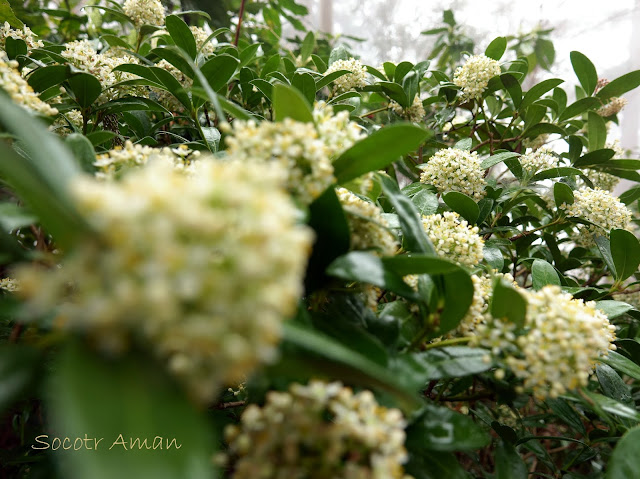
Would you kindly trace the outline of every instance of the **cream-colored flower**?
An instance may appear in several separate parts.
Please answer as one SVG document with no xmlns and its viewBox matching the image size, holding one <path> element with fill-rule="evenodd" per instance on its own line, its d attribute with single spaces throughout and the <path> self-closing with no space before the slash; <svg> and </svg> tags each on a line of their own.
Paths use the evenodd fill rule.
<svg viewBox="0 0 640 479">
<path fill-rule="evenodd" d="M 626 106 L 627 102 L 626 98 L 620 97 L 611 97 L 609 101 L 597 110 L 596 111 L 597 114 L 603 117 L 608 117 L 614 115 L 618 113 Z"/>
<path fill-rule="evenodd" d="M 244 411 L 239 425 L 228 426 L 225 433 L 229 448 L 225 458 L 233 471 L 231 478 L 236 479 L 323 478 L 411 479 L 404 474 L 402 464 L 409 458 L 404 445 L 406 424 L 401 411 L 380 406 L 371 392 L 367 390 L 357 393 L 337 382 L 331 383 L 312 381 L 307 385 L 293 384 L 287 392 L 269 392 L 264 406 L 250 405 Z"/>
<path fill-rule="evenodd" d="M 528 149 L 535 151 L 545 145 L 549 138 L 549 134 L 542 134 L 530 139 L 528 138 L 523 141 L 523 146 Z"/>
<path fill-rule="evenodd" d="M 9 292 L 14 292 L 19 291 L 20 287 L 20 285 L 19 281 L 14 278 L 3 278 L 1 279 L 0 280 L 0 290 L 3 290 Z"/>
<path fill-rule="evenodd" d="M 528 303 L 524 327 L 520 331 L 514 324 L 503 318 L 495 318 L 490 323 L 478 326 L 477 331 L 479 344 L 492 350 L 494 355 L 502 358 L 515 375 L 524 381 L 524 387 L 531 390 L 538 399 L 557 397 L 567 391 L 586 386 L 596 360 L 608 354 L 609 350 L 614 350 L 615 328 L 604 314 L 595 307 L 595 303 L 574 299 L 569 293 L 563 293 L 558 286 L 545 286 L 540 291 L 519 290 Z"/>
<path fill-rule="evenodd" d="M 276 162 L 282 164 L 283 184 L 290 193 L 305 204 L 309 204 L 326 190 L 335 180 L 333 173 L 333 166 L 329 157 L 330 150 L 323 141 L 313 123 L 303 123 L 287 118 L 281 122 L 262 121 L 258 125 L 254 120 L 245 121 L 235 120 L 226 139 L 229 155 L 242 161 L 253 163 Z"/>
<path fill-rule="evenodd" d="M 96 177 L 103 179 L 114 179 L 119 178 L 130 169 L 140 167 L 146 164 L 150 161 L 164 161 L 170 163 L 177 169 L 185 169 L 192 170 L 194 163 L 200 158 L 200 152 L 191 150 L 185 145 L 180 145 L 175 148 L 153 148 L 149 146 L 137 144 L 133 144 L 130 140 L 126 140 L 124 147 L 117 147 L 105 153 L 98 155 L 94 164 L 97 168 Z"/>
<path fill-rule="evenodd" d="M 190 29 L 193 35 L 196 42 L 196 46 L 204 56 L 209 56 L 213 54 L 215 50 L 215 45 L 209 38 L 209 34 L 203 28 L 195 26 L 189 26 Z"/>
<path fill-rule="evenodd" d="M 389 226 L 387 222 L 382 216 L 382 210 L 376 205 L 357 196 L 345 188 L 338 188 L 336 192 L 346 214 L 351 234 L 351 250 L 374 250 L 383 256 L 387 256 L 394 255 L 398 249 L 398 242 L 394 234 L 389 230 Z"/>
<path fill-rule="evenodd" d="M 478 234 L 479 228 L 476 226 L 471 227 L 466 220 L 460 218 L 459 214 L 454 212 L 445 212 L 442 214 L 435 214 L 422 217 L 423 226 L 432 243 L 438 255 L 459 265 L 474 266 L 481 262 L 483 258 L 483 251 L 484 241 Z"/>
<path fill-rule="evenodd" d="M 302 282 L 313 235 L 307 227 L 299 224 L 297 211 L 279 185 L 281 176 L 276 165 L 260 165 L 208 159 L 198 162 L 193 174 L 186 175 L 165 162 L 154 162 L 145 167 L 132 170 L 119 181 L 106 182 L 87 177 L 72 181 L 71 190 L 77 207 L 97 234 L 95 241 L 87 237 L 61 260 L 60 267 L 44 270 L 31 265 L 17 274 L 27 306 L 36 314 L 56 311 L 55 327 L 87 334 L 93 343 L 112 354 L 117 354 L 133 342 L 151 352 L 185 385 L 194 399 L 205 402 L 214 399 L 222 386 L 236 385 L 258 365 L 272 360 L 277 353 L 282 321 L 295 311 L 299 297 L 303 290 Z"/>
<path fill-rule="evenodd" d="M 486 89 L 490 79 L 502 73 L 498 62 L 482 54 L 476 55 L 470 57 L 463 66 L 457 68 L 454 75 L 453 83 L 462 89 L 461 101 L 477 99 L 481 99 L 483 93 Z"/>
<path fill-rule="evenodd" d="M 531 177 L 537 173 L 537 172 L 557 167 L 558 165 L 558 159 L 550 148 L 543 147 L 530 152 L 528 152 L 519 157 L 520 164 L 527 177 Z"/>
<path fill-rule="evenodd" d="M 55 132 L 59 135 L 64 137 L 68 135 L 74 131 L 69 124 L 69 122 L 78 130 L 82 130 L 83 124 L 83 118 L 81 113 L 78 109 L 74 109 L 64 112 L 66 119 L 61 116 L 57 118 L 51 126 L 50 129 Z"/>
<path fill-rule="evenodd" d="M 391 102 L 390 105 L 395 113 L 401 117 L 406 119 L 412 122 L 421 122 L 426 114 L 420 97 L 416 94 L 413 101 L 412 105 L 410 107 L 404 108 L 401 105 L 394 101 Z"/>
<path fill-rule="evenodd" d="M 21 75 L 17 68 L 19 64 L 15 61 L 9 61 L 4 54 L 4 52 L 0 51 L 0 89 L 3 89 L 14 102 L 24 108 L 32 112 L 42 115 L 49 116 L 53 116 L 58 114 L 58 110 L 54 108 L 42 101 L 27 82 Z"/>
<path fill-rule="evenodd" d="M 126 0 L 123 6 L 124 13 L 132 20 L 138 29 L 143 25 L 163 26 L 165 22 L 165 11 L 162 3 L 158 0 Z"/>
<path fill-rule="evenodd" d="M 485 196 L 484 188 L 486 184 L 484 177 L 484 171 L 481 167 L 481 161 L 476 152 L 471 152 L 453 148 L 447 148 L 439 151 L 429 159 L 427 163 L 421 167 L 423 171 L 420 177 L 421 182 L 435 186 L 440 194 L 455 191 L 463 193 L 477 200 Z"/>
<path fill-rule="evenodd" d="M 332 106 L 320 101 L 315 104 L 313 112 L 313 116 L 318 132 L 320 138 L 327 148 L 329 157 L 334 160 L 341 154 L 366 136 L 365 132 L 357 123 L 350 121 L 348 111 L 342 111 L 334 115 Z"/>
<path fill-rule="evenodd" d="M 353 58 L 346 60 L 337 60 L 331 64 L 324 74 L 325 76 L 337 71 L 343 70 L 347 70 L 351 72 L 340 77 L 334 81 L 334 93 L 339 94 L 354 90 L 357 88 L 362 88 L 366 86 L 366 69 L 360 61 Z"/>
<path fill-rule="evenodd" d="M 576 225 L 579 234 L 575 236 L 575 241 L 580 244 L 586 246 L 592 245 L 594 235 L 601 235 L 608 236 L 611 229 L 628 229 L 631 223 L 632 215 L 630 210 L 616 197 L 607 191 L 595 188 L 582 187 L 574 193 L 574 203 L 570 205 L 562 204 L 559 208 L 568 216 L 582 218 L 594 224 L 590 225 L 580 224 Z"/>
<path fill-rule="evenodd" d="M 28 26 L 24 25 L 22 29 L 12 29 L 10 24 L 6 20 L 1 28 L 0 26 L 0 49 L 5 50 L 6 39 L 9 37 L 23 40 L 26 44 L 28 49 L 43 48 L 45 44 L 40 40 L 37 37 Z"/>
</svg>

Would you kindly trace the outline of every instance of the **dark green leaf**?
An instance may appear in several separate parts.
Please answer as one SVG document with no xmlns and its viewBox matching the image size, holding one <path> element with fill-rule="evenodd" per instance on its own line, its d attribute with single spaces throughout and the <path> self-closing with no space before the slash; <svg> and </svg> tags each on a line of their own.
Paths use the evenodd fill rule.
<svg viewBox="0 0 640 479">
<path fill-rule="evenodd" d="M 37 92 L 42 92 L 65 81 L 69 75 L 69 67 L 65 65 L 52 65 L 40 68 L 39 68 L 29 75 L 28 80 L 29 85 Z"/>
<path fill-rule="evenodd" d="M 459 214 L 471 224 L 474 225 L 479 215 L 479 208 L 475 201 L 466 195 L 462 194 L 463 193 L 453 191 L 443 195 L 443 200 L 451 209 Z"/>
<path fill-rule="evenodd" d="M 586 436 L 586 428 L 579 415 L 569 403 L 562 399 L 547 399 L 546 402 L 551 408 L 554 414 L 558 416 L 563 421 L 575 430 Z"/>
<path fill-rule="evenodd" d="M 0 413 L 4 413 L 7 407 L 20 398 L 34 381 L 34 374 L 41 359 L 38 351 L 30 347 L 5 343 L 0 348 Z"/>
<path fill-rule="evenodd" d="M 485 244 L 483 251 L 484 260 L 494 269 L 498 271 L 502 271 L 504 264 L 504 258 L 502 253 L 500 249 L 496 247 L 492 247 Z"/>
<path fill-rule="evenodd" d="M 83 135 L 76 133 L 71 133 L 64 139 L 65 143 L 73 153 L 81 169 L 86 172 L 91 173 L 94 171 L 95 155 L 95 151 L 91 142 L 88 138 Z"/>
<path fill-rule="evenodd" d="M 549 123 L 538 123 L 527 129 L 523 136 L 530 138 L 534 138 L 540 135 L 545 134 L 559 134 L 563 136 L 566 136 L 566 131 L 562 128 L 556 125 Z"/>
<path fill-rule="evenodd" d="M 522 327 L 524 324 L 527 306 L 527 303 L 523 296 L 515 290 L 512 286 L 501 280 L 496 280 L 490 306 L 490 311 L 492 316 L 497 319 L 506 319 L 516 324 L 518 327 Z"/>
<path fill-rule="evenodd" d="M 505 52 L 507 45 L 507 41 L 505 37 L 497 37 L 489 44 L 485 51 L 486 56 L 495 60 L 500 60 Z"/>
<path fill-rule="evenodd" d="M 451 452 L 478 449 L 487 445 L 490 441 L 489 435 L 485 432 L 468 416 L 463 415 L 445 407 L 440 407 L 430 404 L 425 406 L 423 411 L 412 422 L 407 429 L 406 446 L 412 451 L 420 451 L 425 450 Z"/>
<path fill-rule="evenodd" d="M 582 171 L 578 169 L 570 167 L 559 167 L 557 168 L 553 168 L 536 173 L 532 178 L 532 181 L 536 181 L 548 179 L 553 178 L 570 176 L 582 174 Z"/>
<path fill-rule="evenodd" d="M 389 257 L 383 257 L 382 261 L 385 267 L 401 276 L 413 274 L 445 274 L 460 270 L 460 267 L 453 263 L 445 259 L 429 255 L 413 253 L 393 256 Z"/>
<path fill-rule="evenodd" d="M 342 45 L 339 45 L 333 49 L 330 53 L 328 65 L 330 66 L 333 63 L 338 60 L 348 60 L 351 56 L 346 48 Z"/>
<path fill-rule="evenodd" d="M 558 79 L 548 79 L 534 86 L 525 94 L 521 104 L 519 110 L 525 109 L 544 94 L 564 82 L 564 80 Z"/>
<path fill-rule="evenodd" d="M 301 73 L 303 74 L 296 73 L 293 77 L 292 82 L 292 86 L 298 89 L 303 95 L 306 99 L 309 104 L 313 104 L 315 100 L 316 86 L 315 82 L 311 74 L 307 73 Z"/>
<path fill-rule="evenodd" d="M 315 35 L 312 31 L 308 32 L 303 41 L 300 50 L 300 56 L 302 64 L 306 64 L 309 59 L 311 54 L 315 47 Z"/>
<path fill-rule="evenodd" d="M 5 39 L 5 51 L 9 60 L 14 60 L 20 55 L 27 55 L 27 46 L 24 40 L 18 38 L 14 38 L 8 35 Z"/>
<path fill-rule="evenodd" d="M 596 244 L 609 270 L 613 276 L 617 276 L 615 266 L 611 252 L 610 240 L 604 236 L 596 236 L 595 239 Z"/>
<path fill-rule="evenodd" d="M 522 91 L 521 86 L 517 79 L 513 75 L 506 73 L 500 76 L 503 85 L 506 89 L 514 104 L 515 108 L 519 108 L 522 100 Z"/>
<path fill-rule="evenodd" d="M 403 281 L 402 276 L 386 267 L 381 259 L 373 254 L 361 251 L 354 251 L 338 258 L 331 263 L 326 270 L 327 274 L 347 280 L 361 282 L 367 284 L 371 284 L 396 293 L 404 297 L 413 299 L 417 299 L 417 295 L 409 285 Z"/>
<path fill-rule="evenodd" d="M 560 279 L 554 267 L 546 261 L 539 259 L 535 259 L 531 267 L 532 274 L 533 288 L 537 290 L 541 289 L 544 285 L 555 285 L 560 286 L 561 284 Z"/>
<path fill-rule="evenodd" d="M 573 50 L 570 54 L 571 63 L 578 79 L 587 96 L 591 96 L 595 89 L 598 79 L 596 69 L 592 62 L 587 57 L 581 53 Z"/>
<path fill-rule="evenodd" d="M 345 75 L 351 72 L 347 70 L 338 70 L 321 77 L 316 81 L 316 85 L 315 87 L 316 91 L 320 90 L 320 89 L 329 84 L 338 78 Z"/>
<path fill-rule="evenodd" d="M 179 17 L 175 15 L 170 15 L 166 17 L 165 24 L 168 31 L 176 45 L 189 55 L 191 59 L 195 59 L 197 52 L 197 46 L 193 34 L 186 23 Z"/>
<path fill-rule="evenodd" d="M 636 186 L 622 193 L 619 197 L 621 202 L 626 205 L 630 205 L 640 197 L 640 186 Z"/>
<path fill-rule="evenodd" d="M 598 108 L 602 104 L 598 99 L 591 97 L 586 97 L 578 100 L 570 105 L 560 114 L 559 119 L 560 122 L 563 122 L 581 114 L 586 111 Z"/>
<path fill-rule="evenodd" d="M 605 146 L 607 134 L 607 130 L 605 121 L 601 116 L 594 112 L 588 112 L 588 129 L 589 151 L 601 150 Z"/>
<path fill-rule="evenodd" d="M 629 359 L 614 351 L 609 351 L 608 355 L 604 358 L 600 358 L 600 362 L 604 363 L 610 366 L 618 371 L 623 373 L 635 379 L 640 380 L 640 367 L 635 363 Z"/>
<path fill-rule="evenodd" d="M 606 479 L 628 479 L 636 477 L 640 467 L 640 454 L 638 454 L 638 445 L 640 442 L 640 427 L 636 427 L 627 431 L 617 444 L 609 461 L 606 473 Z"/>
<path fill-rule="evenodd" d="M 21 30 L 24 26 L 21 20 L 16 17 L 14 13 L 8 0 L 0 0 L 0 23 L 8 22 L 13 28 Z"/>
<path fill-rule="evenodd" d="M 510 159 L 516 158 L 520 156 L 520 154 L 515 152 L 502 152 L 491 156 L 483 160 L 480 166 L 483 170 L 491 167 L 497 164 Z"/>
<path fill-rule="evenodd" d="M 498 444 L 495 455 L 496 467 L 495 479 L 528 479 L 528 471 L 526 465 L 513 445 L 501 440 Z"/>
<path fill-rule="evenodd" d="M 426 189 L 421 189 L 420 191 L 411 197 L 411 200 L 416 207 L 418 212 L 421 216 L 427 216 L 436 213 L 439 205 L 437 196 L 432 192 Z"/>
<path fill-rule="evenodd" d="M 596 307 L 606 314 L 609 319 L 614 319 L 624 314 L 633 309 L 633 307 L 625 302 L 612 300 L 602 300 L 596 302 Z"/>
<path fill-rule="evenodd" d="M 481 373 L 492 368 L 493 364 L 484 360 L 487 355 L 487 350 L 479 348 L 459 347 L 450 347 L 436 348 L 408 355 L 401 358 L 406 367 L 411 369 L 412 373 L 419 376 L 421 385 L 425 385 L 431 380 L 462 377 Z"/>
<path fill-rule="evenodd" d="M 607 163 L 615 155 L 615 151 L 611 149 L 598 149 L 598 150 L 587 153 L 581 157 L 574 161 L 574 166 L 581 168 L 588 166 L 592 166 L 599 165 Z"/>
<path fill-rule="evenodd" d="M 274 116 L 276 121 L 281 121 L 288 117 L 294 120 L 302 122 L 313 122 L 313 118 L 311 108 L 308 102 L 298 90 L 289 86 L 282 84 L 276 84 L 273 88 L 273 98 Z"/>
<path fill-rule="evenodd" d="M 611 231 L 610 239 L 611 251 L 615 268 L 617 273 L 616 278 L 621 281 L 627 278 L 636 272 L 640 263 L 640 244 L 634 234 L 626 230 L 620 229 L 615 229 Z"/>
<path fill-rule="evenodd" d="M 99 359 L 96 354 L 76 346 L 66 348 L 55 367 L 53 377 L 49 385 L 48 407 L 55 430 L 59 436 L 73 438 L 82 437 L 86 434 L 104 441 L 94 444 L 93 450 L 57 451 L 62 476 L 72 479 L 111 479 L 118 476 L 135 477 L 174 478 L 186 473 L 193 479 L 211 477 L 210 457 L 214 447 L 208 431 L 207 421 L 188 404 L 183 395 L 174 390 L 170 382 L 151 366 L 149 358 L 133 358 L 111 361 Z M 148 438 L 147 446 L 133 445 L 129 441 L 139 437 L 143 441 Z M 162 453 L 152 449 L 152 445 L 157 446 L 157 437 L 162 437 Z M 172 439 L 176 439 L 171 448 L 167 445 Z"/>
<path fill-rule="evenodd" d="M 67 81 L 77 103 L 82 109 L 89 108 L 100 95 L 102 91 L 102 87 L 99 80 L 92 75 L 85 73 L 78 73 L 70 77 Z"/>
<path fill-rule="evenodd" d="M 213 90 L 218 91 L 227 84 L 235 72 L 238 65 L 238 59 L 229 55 L 224 54 L 222 55 L 218 55 L 210 59 L 199 68 Z M 200 83 L 197 81 L 193 83 L 197 86 Z"/>
<path fill-rule="evenodd" d="M 609 366 L 605 364 L 598 364 L 596 367 L 596 373 L 598 380 L 605 395 L 623 404 L 634 407 L 634 403 L 632 395 L 629 387 L 615 371 Z"/>
<path fill-rule="evenodd" d="M 596 96 L 602 100 L 606 100 L 612 97 L 618 97 L 627 92 L 640 86 L 640 69 L 626 74 L 612 81 L 603 87 L 596 95 Z"/>
<path fill-rule="evenodd" d="M 428 135 L 427 131 L 415 125 L 403 123 L 396 123 L 379 130 L 358 142 L 342 154 L 334 163 L 334 173 L 339 183 L 344 183 L 371 171 L 375 171 L 384 168 L 402 156 L 418 149 Z"/>
<path fill-rule="evenodd" d="M 573 204 L 575 200 L 574 195 L 572 190 L 566 183 L 556 182 L 553 189 L 554 195 L 554 199 L 557 207 L 561 207 L 563 205 L 569 205 Z"/>
<path fill-rule="evenodd" d="M 162 47 L 155 48 L 150 51 L 150 55 L 155 55 L 160 58 L 165 60 L 175 67 L 192 80 L 194 76 L 193 70 L 182 54 L 173 47 Z"/>
</svg>

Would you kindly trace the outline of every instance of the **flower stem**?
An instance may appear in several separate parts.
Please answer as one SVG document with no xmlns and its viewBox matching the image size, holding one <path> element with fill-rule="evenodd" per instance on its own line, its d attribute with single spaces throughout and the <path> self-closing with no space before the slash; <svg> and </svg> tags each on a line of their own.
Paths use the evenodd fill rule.
<svg viewBox="0 0 640 479">
<path fill-rule="evenodd" d="M 460 337 L 456 338 L 453 338 L 433 343 L 428 344 L 424 346 L 424 349 L 431 349 L 435 348 L 444 347 L 457 344 L 463 344 L 468 342 L 472 340 L 472 337 Z"/>
</svg>

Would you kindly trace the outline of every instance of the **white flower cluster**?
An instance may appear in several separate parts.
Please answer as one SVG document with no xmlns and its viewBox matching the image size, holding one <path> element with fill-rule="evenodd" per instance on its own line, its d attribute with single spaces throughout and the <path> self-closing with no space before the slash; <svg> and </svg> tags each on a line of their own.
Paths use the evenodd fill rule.
<svg viewBox="0 0 640 479">
<path fill-rule="evenodd" d="M 282 165 L 284 186 L 292 195 L 305 204 L 309 204 L 320 195 L 335 181 L 333 166 L 328 155 L 329 150 L 321 138 L 313 123 L 303 123 L 287 118 L 281 122 L 262 121 L 259 124 L 252 120 L 246 121 L 235 120 L 226 141 L 229 155 L 242 161 L 253 163 L 276 162 Z"/>
<path fill-rule="evenodd" d="M 191 150 L 185 145 L 180 145 L 176 148 L 153 148 L 149 146 L 137 144 L 133 144 L 130 140 L 126 140 L 124 147 L 117 147 L 105 153 L 98 155 L 94 164 L 97 168 L 96 177 L 103 179 L 115 179 L 120 177 L 125 173 L 132 168 L 136 168 L 144 165 L 151 161 L 164 161 L 170 163 L 177 169 L 186 169 L 192 172 L 195 164 L 200 156 L 200 152 Z"/>
<path fill-rule="evenodd" d="M 4 290 L 10 292 L 15 292 L 20 290 L 20 285 L 18 281 L 14 278 L 4 278 L 0 279 L 0 290 Z"/>
<path fill-rule="evenodd" d="M 457 68 L 454 75 L 453 83 L 462 89 L 461 101 L 477 99 L 481 98 L 488 85 L 490 79 L 501 74 L 500 64 L 495 60 L 488 57 L 483 54 L 471 56 L 463 66 Z"/>
<path fill-rule="evenodd" d="M 293 383 L 288 392 L 268 392 L 265 406 L 249 405 L 243 413 L 239 426 L 228 426 L 225 433 L 229 448 L 225 458 L 233 468 L 232 479 L 332 478 L 337 479 L 411 479 L 404 474 L 402 465 L 409 458 L 405 448 L 405 421 L 400 411 L 379 406 L 372 392 L 367 390 L 357 393 L 337 382 L 330 383 L 312 381 L 307 386 Z"/>
<path fill-rule="evenodd" d="M 423 170 L 419 180 L 423 183 L 433 185 L 441 193 L 455 191 L 463 193 L 477 200 L 483 198 L 485 194 L 484 188 L 486 184 L 484 177 L 484 171 L 481 167 L 481 160 L 476 153 L 454 148 L 447 148 L 439 151 L 429 159 L 426 165 L 420 166 Z"/>
<path fill-rule="evenodd" d="M 338 188 L 336 191 L 338 197 L 346 214 L 351 234 L 351 250 L 374 250 L 383 256 L 390 256 L 395 254 L 398 249 L 398 242 L 395 236 L 389 229 L 389 224 L 382 216 L 382 211 L 379 207 L 372 203 L 362 199 L 345 188 Z"/>
<path fill-rule="evenodd" d="M 215 50 L 215 46 L 213 42 L 209 39 L 209 35 L 203 28 L 195 26 L 189 26 L 190 29 L 194 37 L 197 47 L 204 56 L 209 56 L 213 54 Z"/>
<path fill-rule="evenodd" d="M 531 389 L 536 398 L 543 399 L 548 397 L 555 398 L 567 391 L 586 385 L 596 359 L 608 355 L 608 350 L 614 350 L 615 328 L 604 314 L 595 308 L 595 303 L 574 299 L 569 293 L 563 293 L 558 286 L 546 286 L 538 291 L 520 290 L 527 302 L 527 311 L 523 331 L 517 332 L 515 324 L 502 318 L 496 318 L 488 325 L 479 325 L 478 332 L 480 345 L 491 349 L 494 356 L 505 356 L 505 362 L 517 377 L 524 380 L 524 388 Z"/>
<path fill-rule="evenodd" d="M 534 151 L 528 152 L 519 157 L 519 161 L 527 177 L 531 177 L 537 173 L 537 172 L 557 167 L 558 165 L 558 159 L 550 148 L 542 147 Z"/>
<path fill-rule="evenodd" d="M 73 131 L 66 119 L 78 130 L 82 130 L 83 124 L 83 118 L 81 113 L 78 109 L 75 109 L 64 112 L 67 119 L 61 116 L 58 117 L 51 126 L 50 129 L 55 132 L 61 136 L 66 136 L 73 132 Z"/>
<path fill-rule="evenodd" d="M 406 119 L 412 122 L 421 122 L 426 114 L 420 97 L 416 95 L 410 107 L 404 108 L 401 105 L 394 101 L 391 102 L 390 105 L 394 112 L 401 117 Z"/>
<path fill-rule="evenodd" d="M 331 64 L 324 74 L 325 76 L 337 71 L 343 70 L 347 70 L 351 72 L 340 77 L 334 81 L 334 94 L 341 94 L 358 88 L 362 88 L 366 86 L 366 69 L 360 61 L 353 58 L 346 60 L 337 60 Z"/>
<path fill-rule="evenodd" d="M 297 223 L 298 214 L 290 199 L 281 189 L 276 165 L 260 165 L 211 160 L 199 162 L 193 175 L 186 175 L 164 162 L 155 162 L 131 172 L 118 182 L 104 182 L 88 177 L 72 182 L 72 192 L 78 208 L 98 235 L 95 241 L 85 240 L 62 260 L 60 267 L 44 271 L 32 265 L 18 274 L 24 296 L 33 312 L 56 311 L 56 327 L 85 333 L 99 346 L 112 354 L 120 353 L 132 341 L 149 350 L 185 385 L 194 399 L 205 402 L 214 399 L 220 387 L 237 384 L 258 365 L 274 358 L 281 331 L 281 322 L 296 309 L 312 238 L 311 230 Z"/>
<path fill-rule="evenodd" d="M 549 138 L 549 134 L 545 133 L 537 136 L 531 139 L 528 138 L 523 141 L 523 146 L 534 151 L 544 146 Z"/>
<path fill-rule="evenodd" d="M 594 224 L 590 225 L 577 224 L 579 234 L 574 240 L 580 244 L 587 246 L 593 244 L 593 235 L 600 235 L 608 236 L 611 229 L 628 229 L 631 223 L 632 215 L 630 210 L 616 197 L 607 191 L 595 188 L 582 187 L 578 190 L 573 192 L 575 200 L 571 205 L 562 204 L 559 208 L 565 212 L 567 216 L 582 218 Z"/>
<path fill-rule="evenodd" d="M 124 13 L 132 20 L 138 29 L 143 25 L 163 26 L 165 22 L 165 11 L 162 3 L 158 0 L 126 0 L 123 6 Z"/>
<path fill-rule="evenodd" d="M 124 86 L 113 87 L 116 83 L 137 78 L 134 74 L 123 72 L 112 72 L 114 68 L 122 64 L 131 63 L 135 64 L 139 63 L 138 59 L 128 54 L 121 49 L 113 48 L 104 53 L 98 53 L 88 40 L 77 40 L 65 44 L 65 50 L 60 54 L 77 68 L 96 77 L 100 81 L 103 91 L 98 100 L 100 104 L 123 96 L 128 94 L 140 96 L 144 96 L 144 89 L 140 87 Z"/>
<path fill-rule="evenodd" d="M 459 214 L 454 212 L 445 212 L 442 214 L 435 214 L 422 217 L 422 221 L 425 231 L 429 237 L 435 248 L 438 255 L 459 265 L 474 266 L 481 262 L 483 258 L 483 251 L 484 241 L 478 234 L 479 228 L 476 226 L 471 227 L 466 220 L 460 218 Z"/>
<path fill-rule="evenodd" d="M 611 97 L 609 101 L 597 110 L 596 111 L 597 114 L 603 117 L 608 117 L 614 115 L 618 113 L 626 106 L 627 102 L 626 98 L 620 97 Z"/>
<path fill-rule="evenodd" d="M 326 146 L 328 152 L 328 156 L 333 160 L 356 143 L 364 138 L 366 135 L 362 128 L 355 122 L 350 121 L 348 111 L 341 111 L 334 115 L 332 106 L 321 101 L 315 104 L 313 112 L 313 116 L 318 132 L 320 138 Z"/>
<path fill-rule="evenodd" d="M 23 40 L 26 44 L 28 49 L 39 48 L 43 48 L 44 44 L 42 41 L 37 39 L 37 37 L 28 26 L 24 25 L 22 29 L 12 29 L 10 24 L 6 20 L 1 28 L 0 26 L 0 49 L 5 49 L 6 39 L 9 37 Z"/>
<path fill-rule="evenodd" d="M 18 65 L 17 61 L 8 61 L 3 52 L 0 52 L 0 89 L 4 90 L 14 102 L 26 109 L 35 113 L 47 116 L 53 116 L 58 114 L 58 110 L 41 100 L 17 69 Z"/>
</svg>

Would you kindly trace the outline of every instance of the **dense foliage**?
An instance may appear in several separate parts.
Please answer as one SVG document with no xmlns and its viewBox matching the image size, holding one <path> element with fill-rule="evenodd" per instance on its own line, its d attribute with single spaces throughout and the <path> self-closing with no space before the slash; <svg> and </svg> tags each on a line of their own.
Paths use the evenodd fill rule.
<svg viewBox="0 0 640 479">
<path fill-rule="evenodd" d="M 176 5 L 150 0 L 91 2 L 83 7 L 71 0 L 55 10 L 37 2 L 0 2 L 0 245 L 0 418 L 0 476 L 15 478 L 372 478 L 632 478 L 639 472 L 640 301 L 638 220 L 640 164 L 607 137 L 625 103 L 622 95 L 640 85 L 640 70 L 607 82 L 583 53 L 570 53 L 577 85 L 559 79 L 531 80 L 535 69 L 548 69 L 556 56 L 547 30 L 495 38 L 481 54 L 448 10 L 441 25 L 422 33 L 435 36 L 434 50 L 424 61 L 363 65 L 338 38 L 307 31 L 301 18 L 308 12 L 293 0 L 207 2 Z M 634 185 L 618 195 L 620 177 Z"/>
</svg>

